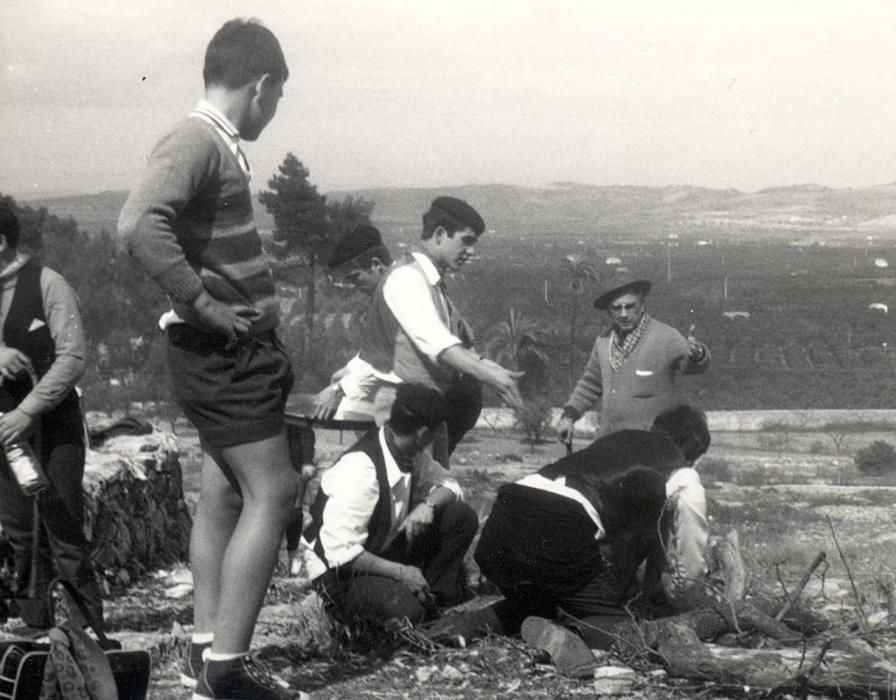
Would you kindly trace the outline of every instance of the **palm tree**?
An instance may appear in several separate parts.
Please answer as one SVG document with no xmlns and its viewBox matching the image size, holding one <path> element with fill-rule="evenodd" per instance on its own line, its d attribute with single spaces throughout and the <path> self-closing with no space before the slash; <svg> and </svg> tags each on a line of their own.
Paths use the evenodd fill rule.
<svg viewBox="0 0 896 700">
<path fill-rule="evenodd" d="M 537 324 L 511 308 L 508 321 L 501 321 L 492 327 L 485 349 L 486 355 L 501 365 L 525 372 L 519 381 L 519 388 L 524 402 L 522 407 L 515 411 L 517 422 L 525 432 L 532 448 L 540 441 L 545 428 L 550 424 L 551 410 L 549 391 L 549 377 L 550 359 L 547 353 L 549 346 L 545 333 Z"/>
<path fill-rule="evenodd" d="M 576 356 L 576 337 L 579 303 L 588 282 L 594 282 L 598 281 L 598 275 L 594 269 L 593 265 L 577 254 L 570 254 L 564 258 L 570 277 L 569 287 L 571 292 L 569 353 L 568 362 L 568 390 L 571 391 L 574 385 L 576 376 L 575 368 Z"/>
</svg>

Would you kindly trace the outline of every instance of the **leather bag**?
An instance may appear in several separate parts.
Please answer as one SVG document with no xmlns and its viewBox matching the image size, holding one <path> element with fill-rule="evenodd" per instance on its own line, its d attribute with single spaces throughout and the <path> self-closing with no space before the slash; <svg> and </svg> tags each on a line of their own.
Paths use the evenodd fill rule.
<svg viewBox="0 0 896 700">
<path fill-rule="evenodd" d="M 96 640 L 73 620 L 63 620 L 48 631 L 49 643 L 40 643 L 28 640 L 0 640 L 0 700 L 145 700 L 148 691 L 151 667 L 149 651 L 143 650 L 122 650 L 120 642 L 106 636 L 97 626 L 80 593 L 70 581 L 57 578 L 50 584 L 47 594 L 48 615 L 52 615 L 52 600 L 55 587 L 60 585 L 67 591 L 69 599 L 74 601 L 87 625 L 96 634 Z"/>
</svg>

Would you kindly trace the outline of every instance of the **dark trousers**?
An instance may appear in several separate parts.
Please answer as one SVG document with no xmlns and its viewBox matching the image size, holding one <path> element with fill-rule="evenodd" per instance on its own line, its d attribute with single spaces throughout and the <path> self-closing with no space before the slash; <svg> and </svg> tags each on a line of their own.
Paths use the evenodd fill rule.
<svg viewBox="0 0 896 700">
<path fill-rule="evenodd" d="M 294 470 L 301 474 L 303 465 L 313 465 L 315 460 L 315 433 L 311 427 L 298 425 L 287 425 L 287 436 L 291 462 Z M 297 550 L 303 530 L 304 478 L 299 480 L 299 491 L 294 503 L 292 513 L 285 529 L 286 546 L 288 550 Z"/>
<path fill-rule="evenodd" d="M 329 608 L 341 619 L 373 619 L 381 621 L 406 618 L 414 624 L 437 614 L 438 607 L 447 606 L 461 597 L 464 591 L 463 558 L 477 531 L 478 519 L 472 508 L 462 502 L 454 502 L 437 511 L 434 521 L 426 531 L 415 538 L 411 546 L 402 534 L 379 556 L 387 560 L 420 568 L 430 587 L 432 599 L 420 600 L 402 583 L 392 578 L 370 574 L 353 572 L 348 566 L 329 571 L 314 581 L 314 586 Z"/>
<path fill-rule="evenodd" d="M 572 593 L 560 594 L 538 585 L 528 585 L 502 590 L 506 597 L 481 611 L 474 612 L 470 621 L 474 622 L 470 637 L 488 631 L 508 635 L 518 634 L 524 618 L 532 615 L 553 619 L 576 630 L 591 648 L 608 649 L 615 639 L 615 632 L 620 624 L 629 622 L 631 618 L 621 604 L 618 585 L 612 569 L 607 569 L 580 589 Z"/>
<path fill-rule="evenodd" d="M 43 465 L 49 481 L 49 487 L 39 495 L 38 502 L 41 524 L 38 559 L 37 596 L 44 598 L 48 584 L 57 574 L 74 582 L 86 600 L 89 609 L 98 624 L 102 624 L 102 595 L 90 557 L 91 549 L 83 530 L 83 480 L 85 453 L 82 444 L 52 444 L 52 437 L 43 441 Z M 5 461 L 0 458 L 0 523 L 14 550 L 18 596 L 24 597 L 29 585 L 32 551 L 33 498 L 24 495 Z"/>
</svg>

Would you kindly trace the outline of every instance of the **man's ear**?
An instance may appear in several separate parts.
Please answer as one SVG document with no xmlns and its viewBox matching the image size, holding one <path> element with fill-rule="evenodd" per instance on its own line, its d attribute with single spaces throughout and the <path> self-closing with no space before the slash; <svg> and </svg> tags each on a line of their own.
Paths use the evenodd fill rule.
<svg viewBox="0 0 896 700">
<path fill-rule="evenodd" d="M 370 267 L 371 271 L 376 272 L 381 272 L 386 269 L 387 266 L 377 257 L 373 257 L 370 263 Z"/>
<path fill-rule="evenodd" d="M 436 243 L 441 243 L 442 239 L 443 239 L 449 235 L 444 226 L 439 226 L 434 229 L 432 237 Z"/>
</svg>

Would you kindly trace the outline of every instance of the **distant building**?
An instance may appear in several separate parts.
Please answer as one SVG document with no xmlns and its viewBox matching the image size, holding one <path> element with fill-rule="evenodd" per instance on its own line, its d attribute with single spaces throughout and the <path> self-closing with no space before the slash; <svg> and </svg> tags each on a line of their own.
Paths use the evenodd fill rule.
<svg viewBox="0 0 896 700">
<path fill-rule="evenodd" d="M 750 317 L 750 313 L 746 311 L 726 311 L 721 313 L 725 318 L 732 319 L 740 318 L 749 319 Z"/>
<path fill-rule="evenodd" d="M 888 313 L 888 305 L 881 303 L 873 303 L 868 306 L 869 310 L 877 310 L 881 311 L 886 314 Z"/>
<path fill-rule="evenodd" d="M 611 256 L 607 257 L 605 263 L 608 265 L 614 265 L 614 266 L 622 264 L 622 260 L 619 257 Z"/>
<path fill-rule="evenodd" d="M 888 262 L 886 259 L 882 258 L 876 258 L 874 261 L 874 265 L 879 268 L 887 268 L 888 266 Z"/>
</svg>

